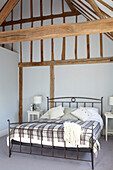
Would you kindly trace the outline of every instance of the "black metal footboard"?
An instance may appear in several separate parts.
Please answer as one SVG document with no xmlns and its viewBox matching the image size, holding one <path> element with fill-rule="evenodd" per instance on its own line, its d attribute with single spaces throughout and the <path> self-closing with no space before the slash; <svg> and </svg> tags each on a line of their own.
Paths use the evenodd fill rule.
<svg viewBox="0 0 113 170">
<path fill-rule="evenodd" d="M 43 134 L 42 130 L 40 130 L 41 136 L 40 144 L 38 144 L 32 143 L 32 129 L 30 130 L 29 139 L 29 143 L 26 143 L 22 142 L 22 133 L 23 128 L 19 128 L 20 131 L 19 136 L 19 141 L 16 141 L 11 138 L 11 131 L 18 128 L 16 127 L 14 127 L 20 123 L 10 123 L 10 120 L 8 120 L 9 132 L 9 157 L 11 157 L 11 155 L 13 152 L 20 153 L 28 154 L 39 155 L 51 157 L 61 158 L 70 159 L 76 160 L 83 161 L 91 162 L 92 164 L 92 169 L 94 169 L 94 165 L 93 148 L 94 144 L 93 135 L 93 126 L 92 124 L 92 129 L 84 127 L 84 128 L 92 130 L 91 131 L 91 133 L 87 133 L 91 135 L 91 141 L 92 143 L 91 148 L 79 148 L 78 146 L 75 148 L 70 148 L 66 147 L 66 143 L 64 140 L 63 144 L 65 146 L 61 147 L 55 146 L 54 141 L 54 132 L 55 131 L 51 130 L 52 135 L 51 146 L 43 145 Z M 90 160 L 86 160 L 79 158 L 79 153 L 81 152 L 87 152 L 91 154 L 91 158 Z M 63 152 L 63 157 L 55 155 L 55 151 L 57 150 L 62 150 Z M 69 151 L 73 151 L 75 156 L 73 158 L 68 157 L 67 154 Z M 40 149 L 40 153 L 34 153 L 33 150 L 34 146 L 35 147 Z M 47 154 L 47 151 L 46 154 L 43 152 L 45 148 L 50 150 L 51 148 L 51 154 Z M 29 149 L 27 151 L 23 151 L 22 147 L 25 146 Z M 15 150 L 13 146 L 15 145 L 16 145 L 20 146 L 17 148 L 20 150 Z M 35 123 L 33 122 L 22 122 L 25 123 Z M 58 130 L 59 133 L 62 130 Z M 45 122 L 40 122 L 43 123 Z M 39 123 L 38 121 L 37 123 Z"/>
</svg>

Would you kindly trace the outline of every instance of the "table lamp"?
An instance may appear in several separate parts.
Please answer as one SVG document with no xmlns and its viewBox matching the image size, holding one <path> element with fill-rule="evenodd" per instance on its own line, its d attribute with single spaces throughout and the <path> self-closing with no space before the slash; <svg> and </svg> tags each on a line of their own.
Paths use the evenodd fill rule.
<svg viewBox="0 0 113 170">
<path fill-rule="evenodd" d="M 113 103 L 113 96 L 112 96 L 110 97 L 109 98 L 109 105 L 111 105 L 112 107 Z M 113 111 L 113 107 L 111 111 L 112 113 Z"/>
<path fill-rule="evenodd" d="M 35 110 L 40 110 L 39 106 L 42 102 L 42 96 L 40 95 L 36 95 L 38 96 L 34 96 L 34 98 Z"/>
</svg>

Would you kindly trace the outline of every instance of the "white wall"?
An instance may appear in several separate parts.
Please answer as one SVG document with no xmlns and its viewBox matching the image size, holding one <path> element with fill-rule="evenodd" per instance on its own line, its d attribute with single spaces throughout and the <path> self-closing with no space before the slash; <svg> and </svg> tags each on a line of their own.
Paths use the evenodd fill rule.
<svg viewBox="0 0 113 170">
<path fill-rule="evenodd" d="M 13 122 L 18 120 L 18 54 L 14 52 L 8 50 L 4 48 L 0 47 L 0 136 L 5 134 L 7 127 L 7 120 L 9 119 Z"/>
<path fill-rule="evenodd" d="M 34 96 L 39 94 L 43 95 L 43 102 L 40 107 L 44 110 L 46 110 L 47 106 L 46 108 L 46 97 L 50 95 L 50 83 L 49 78 L 50 72 L 49 67 L 36 67 L 32 68 L 24 68 L 24 97 L 23 99 L 24 103 L 24 117 L 23 115 L 24 120 L 27 120 L 27 110 L 31 109 L 30 108 L 30 104 L 33 103 L 33 98 Z"/>
</svg>

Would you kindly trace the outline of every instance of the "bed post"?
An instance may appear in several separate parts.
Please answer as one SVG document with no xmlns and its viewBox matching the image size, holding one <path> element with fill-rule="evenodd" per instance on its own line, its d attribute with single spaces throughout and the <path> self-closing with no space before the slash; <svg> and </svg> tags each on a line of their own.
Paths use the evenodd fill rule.
<svg viewBox="0 0 113 170">
<path fill-rule="evenodd" d="M 54 73 L 54 65 L 50 65 L 50 98 L 54 98 L 54 88 L 55 90 L 54 83 L 55 76 Z M 50 108 L 53 108 L 54 106 L 54 102 L 50 102 Z M 53 101 L 54 101 L 54 100 L 53 99 Z"/>
<path fill-rule="evenodd" d="M 91 158 L 92 166 L 92 170 L 94 170 L 94 161 L 93 148 L 93 124 L 92 126 L 92 143 L 91 154 Z"/>
<path fill-rule="evenodd" d="M 103 119 L 103 97 L 101 97 L 101 116 Z"/>
<path fill-rule="evenodd" d="M 22 121 L 23 113 L 23 68 L 19 68 L 19 123 L 22 123 L 23 119 Z"/>
<path fill-rule="evenodd" d="M 8 120 L 8 128 L 9 140 L 9 157 L 11 157 L 11 153 L 10 142 L 10 120 L 8 118 L 7 122 Z"/>
<path fill-rule="evenodd" d="M 47 97 L 47 110 L 49 110 L 49 97 Z"/>
</svg>

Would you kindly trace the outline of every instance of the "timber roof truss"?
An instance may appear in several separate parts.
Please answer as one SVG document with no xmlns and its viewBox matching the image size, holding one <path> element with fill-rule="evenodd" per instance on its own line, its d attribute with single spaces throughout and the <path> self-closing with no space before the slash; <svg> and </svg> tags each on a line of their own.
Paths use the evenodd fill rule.
<svg viewBox="0 0 113 170">
<path fill-rule="evenodd" d="M 33 27 L 33 22 L 41 20 L 41 27 L 43 24 L 43 20 L 52 19 L 62 17 L 64 18 L 63 21 L 65 24 L 65 17 L 70 16 L 76 16 L 81 14 L 82 15 L 86 18 L 87 21 L 91 21 L 101 19 L 109 18 L 113 16 L 113 8 L 106 0 L 106 2 L 103 0 L 61 0 L 62 2 L 62 13 L 58 14 L 53 14 L 52 3 L 54 2 L 51 0 L 51 14 L 46 16 L 43 15 L 42 0 L 40 0 L 40 16 L 36 17 L 33 17 L 33 0 L 30 0 L 31 12 L 31 16 L 32 17 L 23 19 L 22 16 L 22 0 L 12 0 L 8 0 L 1 10 L 0 11 L 0 24 L 3 28 L 3 31 L 5 31 L 5 26 L 12 26 L 13 29 L 13 25 L 19 24 L 21 25 L 20 28 L 22 28 L 22 24 L 25 23 L 32 22 L 31 27 Z M 20 19 L 18 20 L 13 20 L 13 9 L 17 4 L 20 1 L 21 6 Z M 70 11 L 69 12 L 65 12 L 64 7 L 64 1 L 66 2 L 70 9 Z M 113 32 L 108 32 L 106 33 L 105 33 L 112 41 L 113 39 Z M 110 13 L 104 11 L 98 4 L 99 4 L 105 8 L 112 13 L 108 14 Z M 10 13 L 11 13 L 11 21 L 6 21 L 5 19 L 7 18 Z M 53 23 L 54 22 L 50 23 L 53 24 Z M 112 1 L 111 3 L 113 3 Z"/>
</svg>

